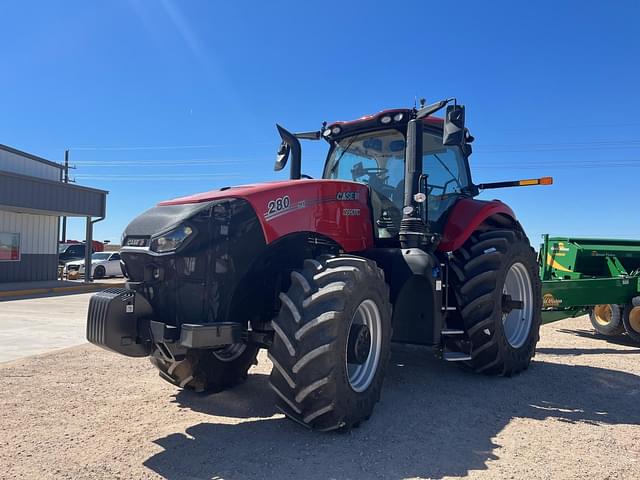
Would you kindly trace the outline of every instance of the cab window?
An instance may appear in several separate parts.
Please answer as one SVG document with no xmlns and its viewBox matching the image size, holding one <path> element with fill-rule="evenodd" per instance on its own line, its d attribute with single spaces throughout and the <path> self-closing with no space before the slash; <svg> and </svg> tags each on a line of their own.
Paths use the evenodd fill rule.
<svg viewBox="0 0 640 480">
<path fill-rule="evenodd" d="M 441 136 L 426 132 L 423 135 L 423 173 L 427 176 L 428 214 L 430 222 L 438 222 L 442 217 L 463 193 L 470 183 L 464 158 L 459 147 L 443 146 Z"/>
</svg>

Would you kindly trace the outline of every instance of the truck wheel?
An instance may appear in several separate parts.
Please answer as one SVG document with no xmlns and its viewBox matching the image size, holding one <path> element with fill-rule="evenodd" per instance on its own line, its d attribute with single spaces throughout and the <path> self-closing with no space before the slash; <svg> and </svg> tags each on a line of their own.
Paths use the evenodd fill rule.
<svg viewBox="0 0 640 480">
<path fill-rule="evenodd" d="M 379 398 L 390 350 L 392 309 L 389 299 L 389 290 L 382 271 L 374 261 L 354 256 L 338 256 L 317 260 L 306 260 L 302 270 L 292 272 L 289 291 L 280 294 L 281 308 L 277 317 L 273 320 L 274 340 L 269 356 L 273 364 L 270 383 L 276 395 L 277 407 L 288 417 L 309 428 L 324 431 L 339 429 L 347 430 L 368 419 Z"/>
<path fill-rule="evenodd" d="M 471 348 L 471 360 L 464 363 L 475 371 L 487 374 L 510 376 L 527 368 L 535 352 L 535 347 L 538 341 L 542 307 L 541 288 L 536 257 L 525 234 L 520 231 L 501 229 L 474 233 L 461 249 L 455 252 L 452 261 L 453 280 L 460 314 Z"/>
<path fill-rule="evenodd" d="M 173 361 L 165 359 L 157 349 L 150 358 L 152 363 L 160 372 L 161 377 L 174 385 L 199 392 L 215 393 L 228 389 L 245 380 L 250 367 L 257 363 L 256 359 L 258 350 L 258 346 L 241 343 L 215 350 L 189 350 L 184 361 Z"/>
<path fill-rule="evenodd" d="M 624 332 L 625 328 L 622 322 L 622 307 L 614 304 L 599 304 L 590 309 L 589 314 L 590 320 L 593 327 L 600 334 L 609 336 L 618 335 Z"/>
<path fill-rule="evenodd" d="M 640 297 L 635 297 L 631 304 L 626 305 L 623 312 L 623 326 L 630 338 L 631 338 L 636 342 L 640 343 Z"/>
</svg>

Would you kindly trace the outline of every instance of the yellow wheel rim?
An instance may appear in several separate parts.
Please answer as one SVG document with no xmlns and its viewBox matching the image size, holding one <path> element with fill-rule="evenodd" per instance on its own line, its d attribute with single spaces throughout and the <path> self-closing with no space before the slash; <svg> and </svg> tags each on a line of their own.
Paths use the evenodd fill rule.
<svg viewBox="0 0 640 480">
<path fill-rule="evenodd" d="M 594 308 L 594 316 L 597 323 L 603 326 L 610 324 L 613 314 L 612 310 L 610 305 L 606 304 L 602 305 L 596 305 Z"/>
<path fill-rule="evenodd" d="M 640 307 L 633 307 L 629 313 L 629 324 L 634 331 L 640 333 Z"/>
</svg>

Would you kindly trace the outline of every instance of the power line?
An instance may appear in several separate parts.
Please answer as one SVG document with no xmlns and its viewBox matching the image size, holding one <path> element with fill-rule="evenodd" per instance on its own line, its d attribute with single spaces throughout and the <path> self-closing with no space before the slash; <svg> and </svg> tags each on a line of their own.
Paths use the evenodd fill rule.
<svg viewBox="0 0 640 480">
<path fill-rule="evenodd" d="M 473 158 L 469 161 L 475 165 L 492 166 L 506 166 L 519 165 L 542 166 L 569 165 L 573 166 L 594 165 L 631 165 L 640 164 L 640 160 L 636 159 L 585 159 L 569 160 L 565 159 L 553 160 L 537 160 L 537 159 L 519 162 L 520 161 L 501 161 L 495 162 L 491 160 L 485 161 L 481 161 Z"/>
<path fill-rule="evenodd" d="M 86 160 L 74 162 L 77 165 L 88 168 L 95 167 L 120 166 L 138 166 L 161 167 L 171 167 L 192 166 L 196 165 L 200 166 L 233 165 L 245 162 L 238 160 L 205 160 L 200 160 L 116 160 L 107 160 L 103 161 L 93 160 Z"/>
<path fill-rule="evenodd" d="M 508 131 L 512 132 L 517 131 L 525 132 L 534 131 L 560 131 L 570 129 L 606 128 L 616 128 L 623 127 L 640 126 L 640 122 L 629 122 L 627 123 L 592 124 L 575 125 L 537 126 L 518 127 L 514 128 L 506 127 L 499 127 L 499 131 Z"/>
<path fill-rule="evenodd" d="M 612 141 L 590 142 L 531 144 L 504 144 L 482 145 L 474 146 L 474 151 L 478 153 L 490 153 L 494 154 L 501 153 L 516 153 L 539 152 L 567 151 L 576 150 L 621 150 L 630 149 L 634 150 L 640 148 L 640 141 L 636 140 L 629 140 L 625 141 Z"/>
<path fill-rule="evenodd" d="M 242 176 L 237 174 L 215 173 L 194 173 L 192 174 L 108 174 L 104 175 L 90 174 L 82 174 L 76 175 L 76 178 L 83 179 L 95 179 L 116 180 L 129 180 L 136 181 L 140 179 L 174 179 L 179 180 L 192 179 L 196 180 L 205 178 L 212 179 L 218 179 L 222 180 L 227 179 L 234 179 L 239 178 Z"/>
<path fill-rule="evenodd" d="M 239 143 L 215 144 L 202 144 L 184 145 L 140 146 L 80 146 L 71 148 L 70 150 L 77 151 L 124 151 L 147 150 L 169 150 L 192 149 L 201 149 L 238 146 L 259 145 L 273 145 L 275 142 L 255 142 L 251 143 L 243 142 Z"/>
</svg>

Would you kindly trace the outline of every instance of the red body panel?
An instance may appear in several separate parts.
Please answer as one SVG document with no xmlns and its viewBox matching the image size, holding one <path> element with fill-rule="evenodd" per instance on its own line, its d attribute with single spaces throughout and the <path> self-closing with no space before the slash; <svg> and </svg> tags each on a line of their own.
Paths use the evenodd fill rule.
<svg viewBox="0 0 640 480">
<path fill-rule="evenodd" d="M 205 202 L 225 198 L 243 198 L 252 205 L 261 223 L 266 242 L 270 243 L 291 233 L 302 232 L 312 232 L 321 234 L 334 240 L 347 252 L 359 251 L 373 246 L 373 233 L 371 215 L 368 203 L 368 188 L 364 185 L 353 182 L 330 180 L 313 180 L 301 179 L 234 187 L 227 189 L 208 192 L 163 202 L 158 205 L 174 205 Z"/>
<path fill-rule="evenodd" d="M 445 226 L 442 239 L 437 250 L 444 252 L 454 251 L 460 248 L 481 223 L 493 215 L 498 214 L 505 215 L 515 220 L 515 214 L 507 205 L 497 200 L 488 201 L 484 201 L 472 199 L 462 199 L 456 203 L 448 217 L 446 226 Z"/>
</svg>

